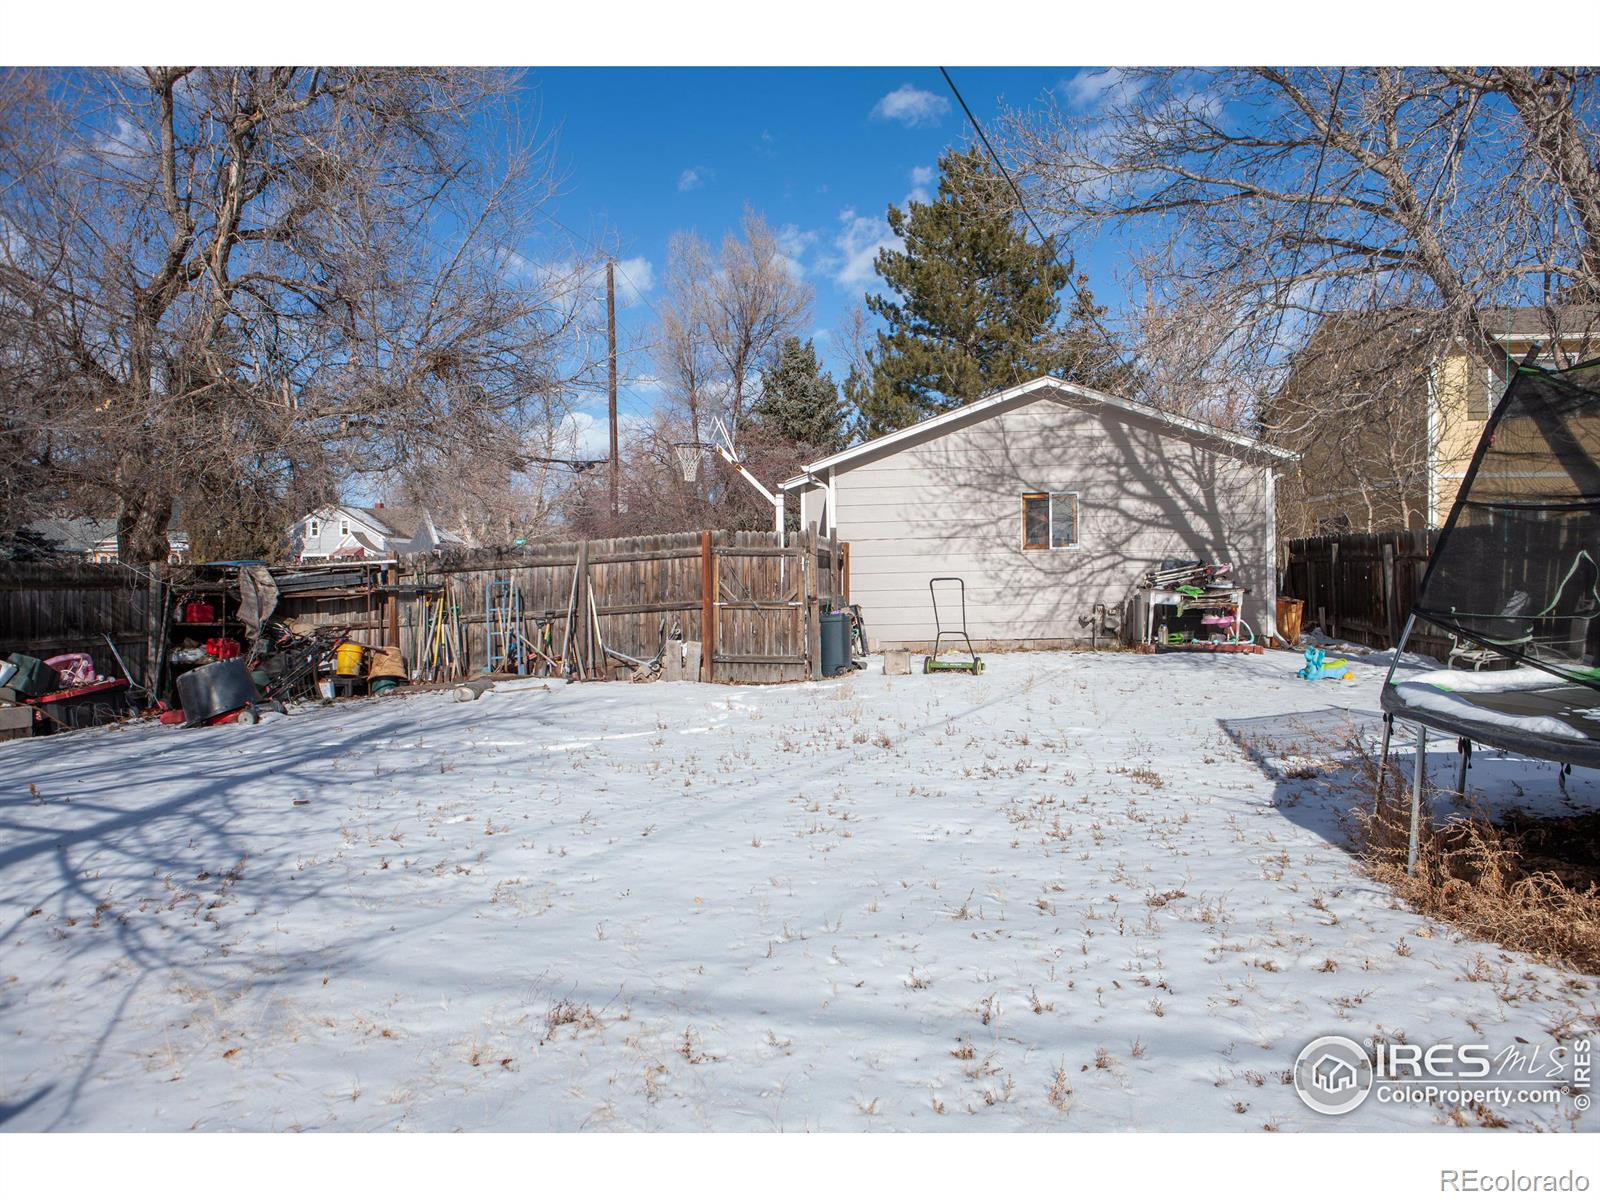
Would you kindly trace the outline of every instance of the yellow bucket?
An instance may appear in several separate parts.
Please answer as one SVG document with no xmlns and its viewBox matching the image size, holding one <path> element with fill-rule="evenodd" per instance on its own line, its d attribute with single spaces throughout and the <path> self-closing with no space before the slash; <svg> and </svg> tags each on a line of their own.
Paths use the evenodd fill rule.
<svg viewBox="0 0 1600 1200">
<path fill-rule="evenodd" d="M 363 673 L 363 660 L 366 649 L 363 645 L 351 642 L 343 642 L 336 647 L 336 673 L 340 675 L 359 675 Z"/>
</svg>

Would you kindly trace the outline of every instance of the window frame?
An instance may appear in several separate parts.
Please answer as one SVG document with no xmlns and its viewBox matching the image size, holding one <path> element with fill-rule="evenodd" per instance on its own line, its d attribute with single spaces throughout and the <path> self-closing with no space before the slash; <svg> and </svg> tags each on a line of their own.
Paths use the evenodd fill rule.
<svg viewBox="0 0 1600 1200">
<path fill-rule="evenodd" d="M 340 533 L 341 537 L 349 537 L 351 530 L 351 523 L 348 517 L 340 518 Z"/>
<path fill-rule="evenodd" d="M 312 517 L 307 519 L 306 526 L 306 534 L 308 539 L 320 539 L 321 531 L 321 522 L 319 518 Z"/>
<path fill-rule="evenodd" d="M 1022 551 L 1068 551 L 1082 549 L 1081 526 L 1081 497 L 1079 491 L 1069 491 L 1033 491 L 1023 493 L 1021 497 L 1020 520 L 1020 541 Z M 1054 514 L 1056 500 L 1071 497 L 1073 516 L 1073 541 L 1058 545 L 1054 541 Z M 1046 543 L 1029 542 L 1028 537 L 1028 502 L 1043 500 L 1046 506 Z"/>
</svg>

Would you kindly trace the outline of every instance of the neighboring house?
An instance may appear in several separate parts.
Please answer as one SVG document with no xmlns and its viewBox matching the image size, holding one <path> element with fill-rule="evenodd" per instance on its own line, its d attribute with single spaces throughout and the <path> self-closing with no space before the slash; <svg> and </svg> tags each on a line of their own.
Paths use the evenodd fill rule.
<svg viewBox="0 0 1600 1200">
<path fill-rule="evenodd" d="M 457 533 L 438 528 L 427 510 L 386 506 L 380 503 L 370 507 L 334 505 L 307 515 L 289 532 L 295 560 L 303 563 L 353 559 L 390 559 L 402 555 L 427 552 L 444 545 L 466 543 Z"/>
<path fill-rule="evenodd" d="M 1353 530 L 1437 527 L 1445 521 L 1488 419 L 1515 366 L 1535 347 L 1540 365 L 1558 366 L 1557 343 L 1568 363 L 1600 355 L 1600 309 L 1570 306 L 1483 310 L 1480 316 L 1505 353 L 1501 366 L 1492 369 L 1460 343 L 1429 344 L 1420 315 L 1397 309 L 1381 313 L 1337 314 L 1324 319 L 1297 356 L 1288 379 L 1262 417 L 1275 441 L 1301 453 L 1300 469 L 1285 478 L 1278 494 L 1280 532 L 1284 539 Z"/>
<path fill-rule="evenodd" d="M 1126 615 L 1141 573 L 1169 557 L 1233 563 L 1235 579 L 1251 589 L 1244 617 L 1261 635 L 1271 631 L 1275 588 L 1274 474 L 1295 456 L 1257 440 L 1046 376 L 811 463 L 782 488 L 800 499 L 800 520 L 850 543 L 850 599 L 862 605 L 867 629 L 882 646 L 921 648 L 935 637 L 928 581 L 941 575 L 965 580 L 968 631 L 980 648 L 1047 647 L 1088 641 L 1097 606 Z"/>
<path fill-rule="evenodd" d="M 119 552 L 116 520 L 85 517 L 57 517 L 38 520 L 25 527 L 45 547 L 51 556 L 99 563 L 115 563 L 119 561 Z M 174 564 L 189 561 L 190 541 L 187 533 L 169 525 L 168 534 L 169 553 L 167 562 Z"/>
</svg>

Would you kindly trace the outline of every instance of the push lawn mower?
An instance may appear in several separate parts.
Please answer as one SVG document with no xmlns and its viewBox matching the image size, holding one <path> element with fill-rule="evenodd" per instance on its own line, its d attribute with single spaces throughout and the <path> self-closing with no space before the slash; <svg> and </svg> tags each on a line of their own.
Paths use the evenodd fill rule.
<svg viewBox="0 0 1600 1200">
<path fill-rule="evenodd" d="M 930 595 L 932 600 L 936 629 L 936 638 L 934 652 L 924 659 L 923 671 L 928 674 L 942 672 L 982 673 L 984 664 L 974 651 L 966 629 L 966 614 L 964 580 L 959 577 L 937 577 L 930 580 Z M 955 599 L 959 602 L 960 625 L 946 630 L 941 619 L 936 584 L 955 584 Z M 958 650 L 953 652 L 950 658 L 941 658 L 942 638 L 947 634 L 953 637 L 959 636 L 966 644 L 966 658 L 960 657 Z M 952 600 L 947 590 L 946 614 L 952 609 Z"/>
</svg>

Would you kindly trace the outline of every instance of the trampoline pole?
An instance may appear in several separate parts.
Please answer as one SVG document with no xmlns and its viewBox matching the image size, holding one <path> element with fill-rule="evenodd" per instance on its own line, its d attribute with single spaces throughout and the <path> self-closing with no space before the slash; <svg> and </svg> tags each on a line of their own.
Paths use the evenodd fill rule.
<svg viewBox="0 0 1600 1200">
<path fill-rule="evenodd" d="M 1458 746 L 1459 760 L 1455 790 L 1459 800 L 1464 803 L 1466 796 L 1466 776 L 1471 754 L 1471 744 L 1468 738 L 1463 737 L 1458 739 Z"/>
<path fill-rule="evenodd" d="M 1375 800 L 1378 805 L 1382 803 L 1386 778 L 1386 772 L 1394 721 L 1393 714 L 1385 713 L 1384 718 L 1384 728 L 1381 746 L 1380 761 L 1377 773 L 1377 782 Z"/>
<path fill-rule="evenodd" d="M 1414 875 L 1418 852 L 1421 803 L 1426 762 L 1426 727 L 1418 724 L 1416 736 L 1416 758 L 1414 776 L 1412 783 L 1412 795 L 1407 862 L 1407 875 Z"/>
</svg>

